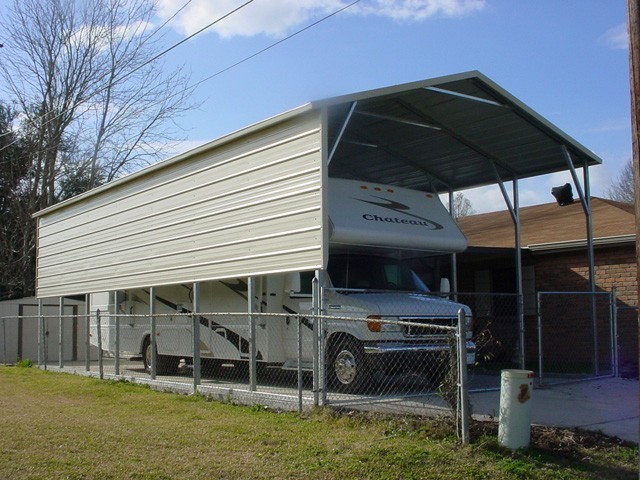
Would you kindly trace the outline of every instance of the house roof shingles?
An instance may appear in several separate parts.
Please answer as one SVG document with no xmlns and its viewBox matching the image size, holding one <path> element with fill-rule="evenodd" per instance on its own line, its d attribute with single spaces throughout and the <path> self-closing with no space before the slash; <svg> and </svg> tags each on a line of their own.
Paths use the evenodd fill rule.
<svg viewBox="0 0 640 480">
<path fill-rule="evenodd" d="M 521 238 L 521 247 L 526 248 L 531 245 L 562 242 L 580 241 L 586 239 L 586 218 L 580 201 L 576 200 L 573 204 L 560 207 L 557 203 L 552 203 L 520 208 Z M 466 236 L 470 247 L 514 248 L 514 225 L 509 211 L 499 211 L 465 217 L 458 219 L 458 224 Z M 635 234 L 634 206 L 596 197 L 592 197 L 591 202 L 593 239 Z"/>
</svg>

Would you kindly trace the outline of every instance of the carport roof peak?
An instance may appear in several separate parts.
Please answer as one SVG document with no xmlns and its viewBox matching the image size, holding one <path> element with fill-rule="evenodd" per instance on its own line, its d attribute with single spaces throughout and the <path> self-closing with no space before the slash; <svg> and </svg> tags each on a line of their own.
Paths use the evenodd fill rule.
<svg viewBox="0 0 640 480">
<path fill-rule="evenodd" d="M 480 72 L 476 70 L 330 98 L 313 102 L 309 106 L 327 110 L 330 166 L 329 175 L 392 184 L 435 192 L 452 191 L 566 170 L 569 166 L 562 147 L 567 148 L 574 168 L 602 163 L 596 155 Z"/>
</svg>

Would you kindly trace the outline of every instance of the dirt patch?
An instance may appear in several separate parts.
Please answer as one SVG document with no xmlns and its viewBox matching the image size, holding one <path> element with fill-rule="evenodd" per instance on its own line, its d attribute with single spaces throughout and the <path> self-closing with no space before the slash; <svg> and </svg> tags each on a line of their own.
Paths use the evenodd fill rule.
<svg viewBox="0 0 640 480">
<path fill-rule="evenodd" d="M 547 452 L 567 456 L 583 456 L 586 450 L 597 449 L 601 451 L 611 450 L 621 447 L 636 447 L 634 443 L 619 438 L 606 435 L 602 433 L 578 428 L 564 428 L 544 426 L 531 426 L 531 446 L 542 452 Z M 498 424 L 494 422 L 473 422 L 471 430 L 471 439 L 478 438 L 485 436 L 498 436 Z"/>
</svg>

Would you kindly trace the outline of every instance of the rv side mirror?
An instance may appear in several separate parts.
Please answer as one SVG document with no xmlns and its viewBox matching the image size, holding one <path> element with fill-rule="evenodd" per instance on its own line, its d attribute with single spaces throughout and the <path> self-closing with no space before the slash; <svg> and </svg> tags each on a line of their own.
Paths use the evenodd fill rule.
<svg viewBox="0 0 640 480">
<path fill-rule="evenodd" d="M 299 272 L 291 272 L 286 275 L 284 288 L 285 292 L 301 292 L 301 281 Z"/>
<path fill-rule="evenodd" d="M 440 293 L 447 294 L 451 293 L 450 292 L 450 283 L 448 278 L 442 278 L 440 282 Z"/>
</svg>

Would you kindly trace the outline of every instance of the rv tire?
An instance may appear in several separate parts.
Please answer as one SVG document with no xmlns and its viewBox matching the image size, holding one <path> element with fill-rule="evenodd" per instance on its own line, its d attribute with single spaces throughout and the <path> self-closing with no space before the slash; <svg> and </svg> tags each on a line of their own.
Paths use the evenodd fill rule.
<svg viewBox="0 0 640 480">
<path fill-rule="evenodd" d="M 156 375 L 172 375 L 177 374 L 180 358 L 178 357 L 157 354 L 156 359 Z M 152 348 L 151 345 L 150 338 L 146 337 L 143 343 L 143 352 L 142 350 L 145 372 L 150 373 L 151 371 Z"/>
<path fill-rule="evenodd" d="M 327 376 L 330 387 L 338 391 L 352 393 L 361 391 L 370 375 L 362 344 L 355 339 L 348 337 L 343 337 L 334 342 L 333 341 L 328 351 Z"/>
</svg>

